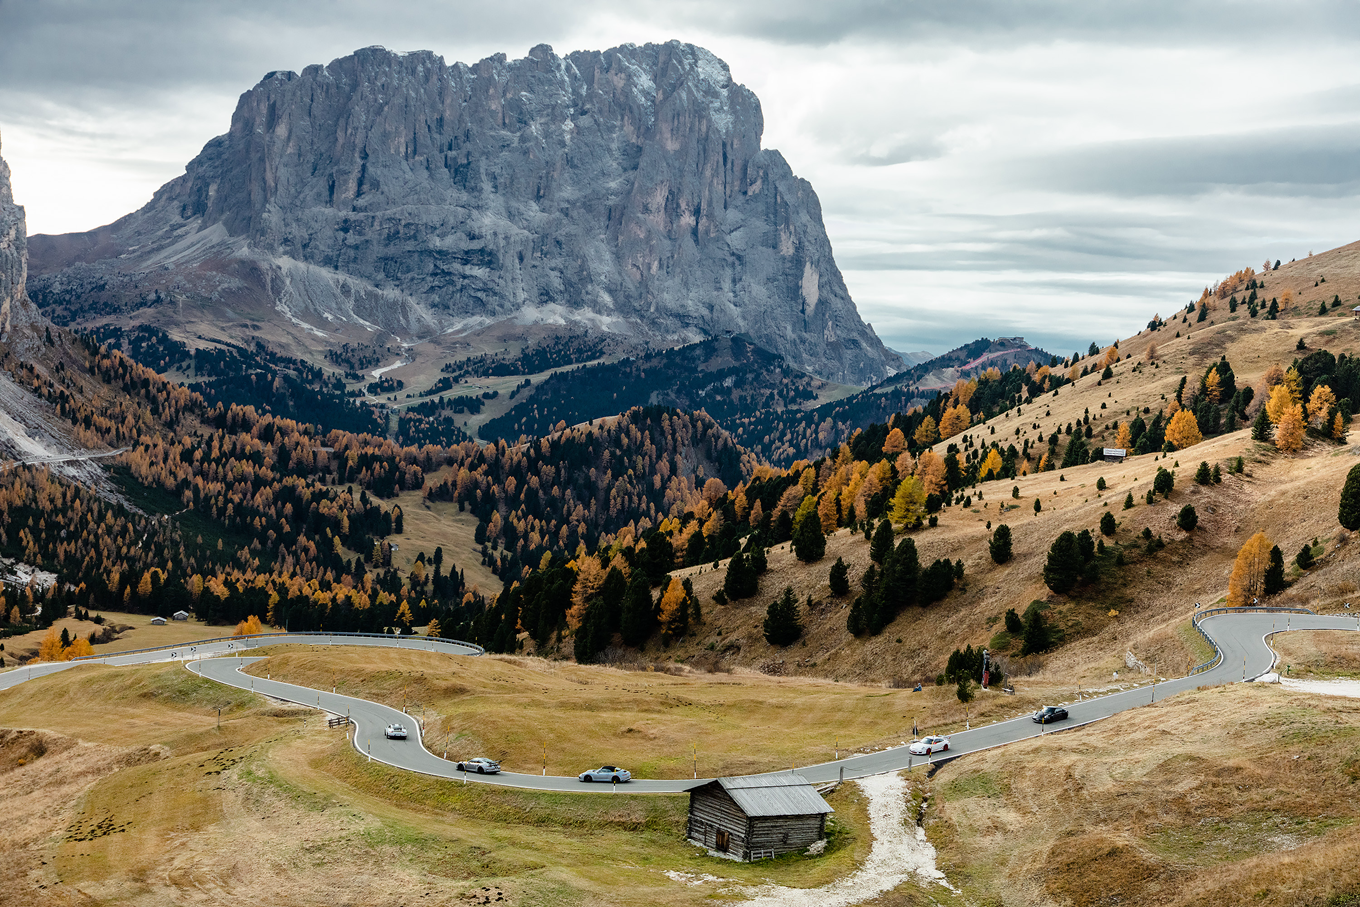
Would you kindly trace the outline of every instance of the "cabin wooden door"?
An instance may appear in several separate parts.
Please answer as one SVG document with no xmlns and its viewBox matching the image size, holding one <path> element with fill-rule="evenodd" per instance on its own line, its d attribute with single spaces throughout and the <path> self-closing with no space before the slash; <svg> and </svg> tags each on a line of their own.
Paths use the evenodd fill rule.
<svg viewBox="0 0 1360 907">
<path fill-rule="evenodd" d="M 716 830 L 716 850 L 720 852 L 728 852 L 730 845 L 730 835 L 728 831 L 722 830 Z"/>
</svg>

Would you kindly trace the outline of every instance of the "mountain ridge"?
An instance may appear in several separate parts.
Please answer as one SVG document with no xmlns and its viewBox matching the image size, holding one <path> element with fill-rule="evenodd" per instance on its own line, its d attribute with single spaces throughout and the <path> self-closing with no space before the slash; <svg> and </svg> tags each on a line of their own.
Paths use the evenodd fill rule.
<svg viewBox="0 0 1360 907">
<path fill-rule="evenodd" d="M 314 335 L 344 322 L 410 339 L 470 332 L 500 321 L 580 325 L 649 342 L 688 342 L 740 332 L 819 378 L 863 385 L 885 378 L 903 364 L 859 317 L 836 265 L 815 192 L 774 149 L 762 149 L 763 115 L 756 95 L 732 80 L 726 64 L 701 47 L 673 42 L 557 55 L 545 44 L 515 62 L 498 53 L 470 66 L 423 51 L 403 55 L 372 47 L 300 73 L 274 72 L 241 96 L 228 132 L 216 138 L 142 209 L 90 233 L 31 239 L 34 296 L 41 306 L 83 321 L 164 306 L 154 317 L 174 317 L 170 304 L 196 301 L 229 312 L 266 312 Z"/>
</svg>

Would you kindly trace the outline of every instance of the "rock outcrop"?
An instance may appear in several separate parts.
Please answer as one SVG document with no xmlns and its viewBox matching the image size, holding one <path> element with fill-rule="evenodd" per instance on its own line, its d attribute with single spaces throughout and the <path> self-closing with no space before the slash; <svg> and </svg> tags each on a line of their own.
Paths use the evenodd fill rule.
<svg viewBox="0 0 1360 907">
<path fill-rule="evenodd" d="M 183 176 L 163 186 L 145 208 L 91 234 L 33 238 L 35 299 L 80 310 L 79 298 L 93 287 L 125 286 L 133 306 L 153 287 L 208 303 L 253 293 L 288 318 L 322 327 L 337 320 L 379 327 L 407 340 L 502 322 L 572 323 L 649 342 L 686 342 L 738 331 L 819 377 L 860 385 L 881 379 L 903 366 L 858 315 L 835 262 L 815 192 L 776 151 L 760 148 L 764 120 L 756 95 L 732 80 L 726 64 L 702 48 L 673 42 L 559 56 L 543 44 L 515 62 L 502 55 L 451 67 L 430 51 L 400 54 L 374 47 L 300 73 L 273 72 L 241 97 L 228 132 L 208 143 Z"/>
<path fill-rule="evenodd" d="M 12 315 L 17 299 L 25 295 L 27 268 L 26 225 L 24 209 L 14 203 L 8 165 L 0 156 L 0 340 L 11 331 Z"/>
<path fill-rule="evenodd" d="M 31 356 L 36 351 L 34 329 L 40 318 L 26 295 L 27 264 L 27 242 L 25 213 L 23 207 L 14 203 L 9 168 L 4 159 L 0 156 L 0 341 L 25 356 Z"/>
</svg>

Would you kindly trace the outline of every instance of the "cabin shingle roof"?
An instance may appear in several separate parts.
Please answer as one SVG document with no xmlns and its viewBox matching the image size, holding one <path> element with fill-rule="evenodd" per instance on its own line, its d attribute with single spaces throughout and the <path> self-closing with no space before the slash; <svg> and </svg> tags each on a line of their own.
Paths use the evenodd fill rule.
<svg viewBox="0 0 1360 907">
<path fill-rule="evenodd" d="M 746 815 L 752 817 L 813 815 L 835 812 L 801 774 L 784 774 L 769 774 L 723 778 L 697 785 L 688 790 L 692 792 L 713 783 L 721 786 Z"/>
</svg>

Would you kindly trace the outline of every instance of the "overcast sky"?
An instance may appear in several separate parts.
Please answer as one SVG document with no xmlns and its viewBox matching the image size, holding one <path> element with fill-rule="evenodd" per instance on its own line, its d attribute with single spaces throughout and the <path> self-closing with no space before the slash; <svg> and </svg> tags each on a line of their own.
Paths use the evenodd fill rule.
<svg viewBox="0 0 1360 907">
<path fill-rule="evenodd" d="M 541 41 L 562 52 L 676 38 L 711 48 L 763 102 L 766 147 L 777 147 L 818 192 L 839 265 L 862 314 L 895 349 L 941 351 L 980 336 L 1020 336 L 1060 353 L 1134 333 L 1152 316 L 1182 306 L 1217 277 L 1268 258 L 1288 260 L 1360 239 L 1360 15 L 1351 3 L 1043 2 L 905 2 L 901 0 L 604 0 L 600 2 L 252 2 L 0 0 L 0 134 L 31 232 L 67 232 L 100 226 L 141 206 L 213 137 L 226 131 L 237 97 L 269 71 L 323 63 L 366 45 L 433 50 L 452 63 L 503 52 L 515 59 Z"/>
</svg>

